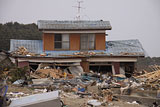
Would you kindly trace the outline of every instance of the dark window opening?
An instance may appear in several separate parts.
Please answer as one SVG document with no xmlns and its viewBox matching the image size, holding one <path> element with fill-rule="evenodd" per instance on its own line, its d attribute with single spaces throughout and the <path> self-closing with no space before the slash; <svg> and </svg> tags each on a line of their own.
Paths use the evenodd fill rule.
<svg viewBox="0 0 160 107">
<path fill-rule="evenodd" d="M 99 66 L 97 65 L 95 66 L 91 66 L 88 68 L 94 72 L 105 74 L 110 73 L 112 73 L 112 66 L 110 65 L 102 65 L 104 66 L 100 65 Z"/>
<path fill-rule="evenodd" d="M 126 63 L 120 63 L 120 66 L 124 68 L 125 74 L 126 77 L 129 78 L 131 77 L 134 71 L 134 63 L 132 62 L 128 62 Z"/>
<path fill-rule="evenodd" d="M 69 35 L 67 34 L 55 34 L 54 39 L 54 47 L 55 49 L 59 49 L 68 50 L 69 48 Z"/>
<path fill-rule="evenodd" d="M 62 43 L 60 42 L 55 42 L 55 49 L 61 49 L 62 47 Z"/>
<path fill-rule="evenodd" d="M 30 71 L 35 72 L 36 71 L 38 67 L 38 63 L 29 63 Z"/>
<path fill-rule="evenodd" d="M 60 41 L 58 42 L 62 41 L 62 35 L 60 34 L 55 34 L 55 42 Z"/>
<path fill-rule="evenodd" d="M 55 43 L 54 41 L 55 49 L 61 49 L 62 47 L 62 35 L 60 34 L 55 34 L 55 39 L 54 37 Z"/>
</svg>

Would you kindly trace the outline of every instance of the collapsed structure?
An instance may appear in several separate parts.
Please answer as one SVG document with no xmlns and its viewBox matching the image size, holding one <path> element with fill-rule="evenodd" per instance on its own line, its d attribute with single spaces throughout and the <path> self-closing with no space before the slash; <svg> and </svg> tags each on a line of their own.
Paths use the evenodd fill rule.
<svg viewBox="0 0 160 107">
<path fill-rule="evenodd" d="M 107 73 L 109 72 L 113 74 L 125 74 L 129 76 L 134 72 L 135 67 L 135 63 L 139 57 L 144 57 L 145 53 L 143 48 L 141 44 L 137 39 L 129 40 L 110 41 L 106 41 L 107 37 L 106 32 L 107 30 L 111 30 L 112 28 L 109 21 L 70 21 L 42 20 L 38 20 L 38 29 L 43 32 L 42 40 L 19 40 L 11 39 L 10 46 L 10 51 L 15 52 L 19 46 L 20 47 L 24 46 L 31 54 L 16 53 L 12 55 L 16 62 L 17 66 L 29 66 L 38 67 L 38 64 L 43 63 L 47 63 L 55 66 L 64 68 L 70 66 L 75 66 L 80 65 L 86 73 L 90 70 L 96 72 L 103 73 Z"/>
<path fill-rule="evenodd" d="M 131 102 L 135 104 L 141 104 L 149 106 L 158 105 L 160 101 L 159 96 L 160 82 L 159 78 L 160 72 L 160 66 L 153 66 L 154 70 L 153 72 L 149 72 L 145 71 L 141 72 L 134 72 L 135 68 L 135 64 L 137 61 L 137 59 L 145 56 L 145 52 L 141 44 L 137 39 L 129 40 L 106 41 L 107 37 L 106 31 L 113 29 L 108 21 L 46 21 L 38 20 L 38 26 L 39 30 L 43 32 L 42 40 L 18 40 L 12 39 L 10 45 L 11 56 L 18 67 L 11 70 L 5 72 L 6 76 L 12 84 L 9 88 L 16 87 L 22 87 L 26 86 L 28 89 L 33 88 L 29 92 L 19 93 L 18 94 L 13 92 L 7 93 L 7 96 L 10 96 L 12 98 L 18 97 L 18 95 L 23 97 L 16 100 L 11 100 L 10 106 L 27 105 L 29 107 L 37 105 L 38 106 L 42 106 L 46 104 L 48 107 L 54 103 L 60 106 L 70 105 L 72 101 L 76 102 L 75 105 L 85 106 L 89 105 L 94 106 L 103 106 L 110 105 L 112 101 L 119 101 L 119 99 L 124 101 Z M 50 91 L 56 91 L 52 93 L 57 93 L 56 96 L 52 96 L 52 98 L 45 95 L 50 95 Z M 78 98 L 84 98 L 83 102 Z M 81 103 L 77 103 L 76 99 L 80 102 Z M 40 96 L 47 96 L 43 98 Z M 31 101 L 28 99 L 34 99 Z M 133 71 L 134 75 L 132 77 Z M 4 89 L 8 88 L 1 88 Z"/>
</svg>

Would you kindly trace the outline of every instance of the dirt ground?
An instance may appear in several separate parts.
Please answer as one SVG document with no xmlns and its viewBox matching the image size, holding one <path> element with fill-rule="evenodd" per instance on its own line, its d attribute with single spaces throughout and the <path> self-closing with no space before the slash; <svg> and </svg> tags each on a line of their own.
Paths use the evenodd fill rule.
<svg viewBox="0 0 160 107">
<path fill-rule="evenodd" d="M 8 86 L 8 92 L 7 90 L 8 94 L 10 92 L 22 92 L 26 94 L 32 94 L 32 93 L 34 90 L 30 88 L 24 87 L 19 87 L 11 85 Z"/>
<path fill-rule="evenodd" d="M 61 100 L 63 100 L 63 101 L 67 106 L 68 107 L 91 107 L 87 105 L 88 98 L 66 98 Z M 128 104 L 127 102 L 119 101 L 114 101 L 110 102 L 107 104 L 103 106 L 99 106 L 102 107 L 145 107 L 145 106 L 137 104 Z"/>
<path fill-rule="evenodd" d="M 89 107 L 91 106 L 87 105 L 88 100 L 90 100 L 93 98 L 89 97 L 85 97 L 83 98 L 79 97 L 76 95 L 72 93 L 63 93 L 62 94 L 60 97 L 62 101 L 63 101 L 66 106 L 67 107 Z M 119 101 L 112 101 L 108 103 L 105 105 L 99 107 L 145 107 L 145 106 L 137 104 L 128 104 L 127 102 Z M 8 89 L 8 93 L 13 92 L 22 92 L 29 95 L 35 94 L 37 93 L 33 90 L 35 89 L 24 87 L 19 87 L 11 85 L 9 85 Z M 63 94 L 64 94 L 66 95 L 64 97 Z"/>
</svg>

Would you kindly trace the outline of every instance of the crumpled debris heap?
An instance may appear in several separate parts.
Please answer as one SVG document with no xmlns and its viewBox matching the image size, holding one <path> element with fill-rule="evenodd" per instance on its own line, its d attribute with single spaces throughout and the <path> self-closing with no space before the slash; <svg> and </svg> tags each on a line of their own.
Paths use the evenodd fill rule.
<svg viewBox="0 0 160 107">
<path fill-rule="evenodd" d="M 28 51 L 27 48 L 26 48 L 24 46 L 18 47 L 18 49 L 10 54 L 14 55 L 18 55 L 29 56 L 35 56 L 35 54 Z"/>
</svg>

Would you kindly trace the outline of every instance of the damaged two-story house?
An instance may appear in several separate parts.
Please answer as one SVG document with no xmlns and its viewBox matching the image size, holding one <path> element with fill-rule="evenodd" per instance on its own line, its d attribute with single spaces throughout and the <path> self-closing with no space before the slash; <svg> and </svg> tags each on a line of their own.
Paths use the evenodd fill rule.
<svg viewBox="0 0 160 107">
<path fill-rule="evenodd" d="M 107 31 L 112 29 L 109 21 L 67 21 L 45 20 L 38 20 L 38 29 L 43 33 L 42 40 L 18 40 L 12 39 L 10 45 L 10 51 L 15 51 L 19 46 L 23 46 L 29 50 L 29 51 L 37 54 L 36 56 L 32 56 L 12 55 L 16 60 L 18 66 L 25 64 L 26 65 L 37 65 L 40 63 L 47 63 L 64 68 L 64 67 L 80 65 L 86 73 L 91 70 L 95 72 L 99 72 L 104 73 L 111 72 L 112 74 L 116 74 L 125 73 L 132 74 L 135 68 L 135 64 L 140 57 L 144 57 L 145 53 L 143 48 L 141 44 L 137 39 L 129 40 L 107 41 Z M 41 56 L 42 53 L 45 53 L 45 56 Z"/>
</svg>

